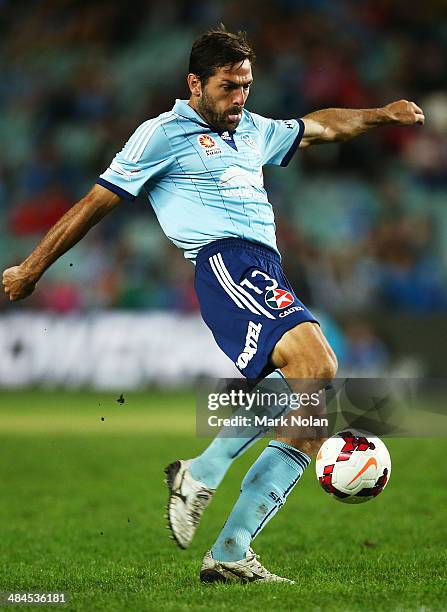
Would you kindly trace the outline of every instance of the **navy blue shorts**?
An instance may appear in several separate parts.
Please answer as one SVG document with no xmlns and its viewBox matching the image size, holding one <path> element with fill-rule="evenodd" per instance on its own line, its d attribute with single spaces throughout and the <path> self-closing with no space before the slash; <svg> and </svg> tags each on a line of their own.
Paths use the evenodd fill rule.
<svg viewBox="0 0 447 612">
<path fill-rule="evenodd" d="M 318 322 L 298 298 L 283 272 L 278 254 L 271 249 L 262 245 L 241 239 L 223 239 L 211 243 L 200 250 L 196 262 L 195 287 L 203 319 L 211 331 L 218 345 L 246 378 L 255 379 L 268 374 L 275 368 L 269 361 L 270 355 L 278 341 L 286 331 L 303 322 Z"/>
</svg>

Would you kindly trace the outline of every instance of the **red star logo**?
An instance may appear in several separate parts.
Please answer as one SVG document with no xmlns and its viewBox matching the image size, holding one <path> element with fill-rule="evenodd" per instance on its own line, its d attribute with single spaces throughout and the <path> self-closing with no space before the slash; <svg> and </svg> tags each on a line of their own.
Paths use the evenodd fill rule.
<svg viewBox="0 0 447 612">
<path fill-rule="evenodd" d="M 265 296 L 265 300 L 268 306 L 273 309 L 283 309 L 287 307 L 294 302 L 294 298 L 291 293 L 285 290 L 281 289 L 275 289 L 273 290 L 269 290 Z"/>
</svg>

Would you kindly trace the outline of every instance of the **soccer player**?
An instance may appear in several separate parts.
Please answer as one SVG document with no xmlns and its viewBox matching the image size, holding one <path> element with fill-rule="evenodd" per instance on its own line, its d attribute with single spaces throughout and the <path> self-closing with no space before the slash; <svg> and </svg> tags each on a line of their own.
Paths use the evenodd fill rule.
<svg viewBox="0 0 447 612">
<path fill-rule="evenodd" d="M 190 100 L 177 100 L 171 110 L 140 125 L 90 191 L 55 224 L 31 254 L 20 265 L 7 269 L 3 275 L 4 288 L 13 302 L 31 294 L 44 271 L 122 201 L 127 205 L 144 190 L 167 237 L 195 264 L 195 285 L 203 318 L 219 346 L 248 379 L 264 379 L 263 384 L 290 391 L 288 380 L 301 379 L 321 380 L 320 388 L 336 374 L 337 360 L 312 313 L 301 302 L 283 273 L 275 238 L 274 214 L 263 184 L 263 165 L 287 166 L 298 147 L 347 140 L 382 125 L 411 125 L 424 123 L 424 113 L 415 103 L 400 99 L 381 108 L 358 110 L 333 108 L 314 112 L 298 119 L 272 120 L 248 111 L 245 106 L 252 82 L 253 52 L 243 33 L 231 34 L 221 27 L 203 34 L 193 43 L 187 80 L 190 91 Z M 269 443 L 245 476 L 239 497 L 212 549 L 205 554 L 200 575 L 203 581 L 288 581 L 264 569 L 250 546 L 253 539 L 282 506 L 320 445 L 322 440 L 279 438 Z M 258 440 L 261 431 L 247 437 L 220 435 L 195 459 L 174 461 L 166 470 L 169 490 L 169 526 L 180 547 L 188 547 L 204 510 L 234 459 Z"/>
</svg>

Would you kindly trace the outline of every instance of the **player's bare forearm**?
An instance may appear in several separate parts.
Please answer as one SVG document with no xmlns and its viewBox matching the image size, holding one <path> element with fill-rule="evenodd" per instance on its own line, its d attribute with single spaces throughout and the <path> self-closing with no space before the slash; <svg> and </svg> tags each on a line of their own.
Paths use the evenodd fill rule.
<svg viewBox="0 0 447 612">
<path fill-rule="evenodd" d="M 4 271 L 3 280 L 4 289 L 12 302 L 26 297 L 32 293 L 36 284 L 47 268 L 85 236 L 87 232 L 118 204 L 120 198 L 110 191 L 96 184 L 89 193 L 62 216 L 59 220 L 50 230 L 29 256 L 19 266 L 15 266 Z"/>
<path fill-rule="evenodd" d="M 380 126 L 389 125 L 400 125 L 405 126 L 418 124 L 423 125 L 425 120 L 423 111 L 415 103 L 404 100 L 399 100 L 380 108 L 370 109 L 352 109 L 330 108 L 311 113 L 303 117 L 305 128 L 304 135 L 299 147 L 305 147 L 312 144 L 316 144 L 345 141 L 360 135 Z"/>
<path fill-rule="evenodd" d="M 38 280 L 47 268 L 84 237 L 89 230 L 108 212 L 108 207 L 102 201 L 99 206 L 95 195 L 96 187 L 94 189 L 65 213 L 46 235 L 22 265 L 23 269 L 28 270 L 31 276 Z"/>
</svg>

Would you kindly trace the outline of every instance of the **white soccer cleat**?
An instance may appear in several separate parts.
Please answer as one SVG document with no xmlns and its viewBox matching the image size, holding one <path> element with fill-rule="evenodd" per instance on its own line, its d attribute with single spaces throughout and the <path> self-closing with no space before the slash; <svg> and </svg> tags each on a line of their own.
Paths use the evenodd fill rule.
<svg viewBox="0 0 447 612">
<path fill-rule="evenodd" d="M 211 550 L 206 553 L 202 563 L 202 567 L 200 573 L 200 580 L 207 583 L 216 582 L 237 582 L 241 583 L 256 582 L 282 582 L 294 584 L 294 581 L 276 575 L 269 572 L 258 560 L 259 556 L 250 548 L 247 553 L 246 558 L 235 562 L 225 562 L 216 560 L 212 557 Z"/>
<path fill-rule="evenodd" d="M 189 469 L 189 461 L 177 460 L 165 468 L 166 482 L 169 489 L 169 497 L 167 509 L 168 522 L 173 538 L 180 548 L 185 549 L 190 545 L 203 513 L 214 495 L 215 489 L 210 489 L 203 483 L 193 478 Z"/>
</svg>

